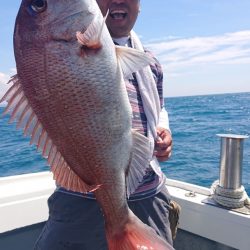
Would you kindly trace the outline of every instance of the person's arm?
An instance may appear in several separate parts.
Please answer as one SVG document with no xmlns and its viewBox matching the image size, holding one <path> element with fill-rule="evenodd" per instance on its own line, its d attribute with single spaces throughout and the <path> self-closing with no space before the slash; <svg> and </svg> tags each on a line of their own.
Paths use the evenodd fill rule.
<svg viewBox="0 0 250 250">
<path fill-rule="evenodd" d="M 171 155 L 172 149 L 172 136 L 171 131 L 169 126 L 169 122 L 168 113 L 164 106 L 163 89 L 163 75 L 162 68 L 159 62 L 155 59 L 156 62 L 155 65 L 151 65 L 151 69 L 156 83 L 162 109 L 160 113 L 159 122 L 157 128 L 157 133 L 159 138 L 155 143 L 155 152 L 154 154 L 159 161 L 165 161 L 169 159 Z"/>
<path fill-rule="evenodd" d="M 171 155 L 172 149 L 172 135 L 169 126 L 169 121 L 168 114 L 165 108 L 163 107 L 161 112 L 160 115 L 160 119 L 159 123 L 157 127 L 157 133 L 160 139 L 161 140 L 156 141 L 155 144 L 155 155 L 159 161 L 165 161 L 169 159 Z"/>
</svg>

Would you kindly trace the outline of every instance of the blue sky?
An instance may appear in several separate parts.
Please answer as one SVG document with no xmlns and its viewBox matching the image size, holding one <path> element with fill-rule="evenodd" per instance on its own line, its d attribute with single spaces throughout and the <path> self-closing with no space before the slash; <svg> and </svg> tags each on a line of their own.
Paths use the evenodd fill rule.
<svg viewBox="0 0 250 250">
<path fill-rule="evenodd" d="M 145 46 L 152 50 L 163 66 L 164 74 L 164 96 L 176 96 L 206 94 L 221 93 L 244 92 L 250 92 L 250 17 L 249 13 L 250 7 L 250 0 L 245 0 L 141 0 L 141 11 L 136 25 L 135 30 L 141 38 Z M 15 70 L 15 63 L 13 54 L 12 39 L 15 18 L 21 0 L 1 1 L 0 18 L 1 31 L 0 40 L 0 97 L 7 87 L 5 83 Z"/>
</svg>

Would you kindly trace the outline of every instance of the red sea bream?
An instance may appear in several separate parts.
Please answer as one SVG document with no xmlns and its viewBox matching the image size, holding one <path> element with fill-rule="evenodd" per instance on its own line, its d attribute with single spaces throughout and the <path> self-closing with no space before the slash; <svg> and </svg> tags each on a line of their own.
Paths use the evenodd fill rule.
<svg viewBox="0 0 250 250">
<path fill-rule="evenodd" d="M 4 113 L 11 113 L 11 121 L 16 120 L 17 126 L 24 129 L 24 133 L 31 136 L 31 143 L 35 144 L 47 160 L 57 184 L 74 191 L 83 192 L 93 191 L 104 215 L 107 241 L 110 250 L 156 249 L 154 250 L 173 249 L 150 228 L 141 222 L 128 207 L 127 198 L 137 187 L 143 176 L 151 158 L 148 139 L 131 128 L 131 120 L 132 114 L 123 77 L 149 64 L 151 60 L 142 52 L 129 48 L 115 46 L 106 27 L 105 22 L 95 0 L 52 0 L 42 1 L 23 0 L 17 15 L 14 36 L 14 48 L 17 71 L 17 75 L 11 79 L 12 86 L 1 100 L 9 102 Z"/>
</svg>

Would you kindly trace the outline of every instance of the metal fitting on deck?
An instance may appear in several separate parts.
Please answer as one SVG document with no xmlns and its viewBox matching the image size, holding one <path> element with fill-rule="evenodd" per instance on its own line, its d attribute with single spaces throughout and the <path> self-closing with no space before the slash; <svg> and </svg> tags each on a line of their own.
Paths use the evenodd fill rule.
<svg viewBox="0 0 250 250">
<path fill-rule="evenodd" d="M 222 134 L 218 134 L 218 135 L 221 139 L 221 143 L 220 166 L 220 171 L 219 184 L 222 188 L 231 189 L 237 189 L 241 187 L 242 183 L 242 171 L 243 151 L 243 147 L 244 139 L 246 139 L 249 137 L 244 135 Z"/>
<path fill-rule="evenodd" d="M 244 140 L 249 137 L 245 135 L 223 134 L 217 134 L 221 139 L 220 169 L 219 181 L 214 183 L 212 188 L 213 190 L 213 199 L 219 204 L 225 207 L 230 208 L 239 208 L 244 206 L 249 199 L 242 184 L 242 172 L 243 150 L 243 146 Z"/>
</svg>

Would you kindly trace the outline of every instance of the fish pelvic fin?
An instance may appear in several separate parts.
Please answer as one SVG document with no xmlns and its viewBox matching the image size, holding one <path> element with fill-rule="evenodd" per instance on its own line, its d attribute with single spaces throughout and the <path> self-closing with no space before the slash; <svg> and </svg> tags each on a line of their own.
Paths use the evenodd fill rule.
<svg viewBox="0 0 250 250">
<path fill-rule="evenodd" d="M 106 234 L 109 250 L 174 250 L 174 248 L 167 242 L 157 235 L 155 231 L 150 227 L 142 222 L 131 212 L 132 215 L 130 216 L 128 221 L 122 230 L 117 230 L 112 233 L 106 225 Z"/>
<path fill-rule="evenodd" d="M 3 115 L 10 114 L 9 124 L 15 121 L 17 122 L 17 129 L 20 128 L 23 130 L 23 135 L 31 137 L 30 144 L 35 144 L 38 151 L 40 151 L 43 157 L 46 158 L 53 174 L 53 177 L 59 185 L 69 190 L 84 193 L 98 189 L 100 185 L 95 185 L 91 186 L 82 181 L 78 176 L 70 167 L 67 163 L 63 156 L 59 151 L 57 147 L 53 142 L 46 130 L 33 110 L 27 98 L 26 97 L 19 79 L 17 75 L 16 75 L 11 78 L 9 82 L 12 86 L 8 90 L 5 95 L 1 98 L 0 103 L 6 101 L 7 105 L 4 110 Z"/>
<path fill-rule="evenodd" d="M 155 64 L 155 62 L 153 58 L 144 52 L 133 48 L 122 46 L 115 45 L 116 51 L 116 53 L 118 61 L 119 64 L 123 73 L 123 76 L 126 78 L 130 77 L 132 73 L 138 71 L 151 64 Z"/>
<path fill-rule="evenodd" d="M 81 45 L 90 49 L 98 49 L 102 47 L 101 41 L 100 40 L 105 24 L 109 11 L 108 9 L 106 16 L 103 19 L 101 23 L 99 22 L 97 18 L 94 18 L 93 20 L 86 30 L 87 31 L 82 32 L 78 31 L 76 32 L 76 36 L 78 41 Z"/>
<path fill-rule="evenodd" d="M 135 130 L 132 130 L 132 134 L 133 142 L 131 158 L 129 166 L 127 172 L 126 178 L 127 196 L 129 197 L 131 193 L 133 193 L 138 187 L 146 173 L 146 172 L 149 168 L 150 161 L 152 160 L 152 153 L 150 149 L 150 140 L 145 136 L 141 134 Z"/>
</svg>

